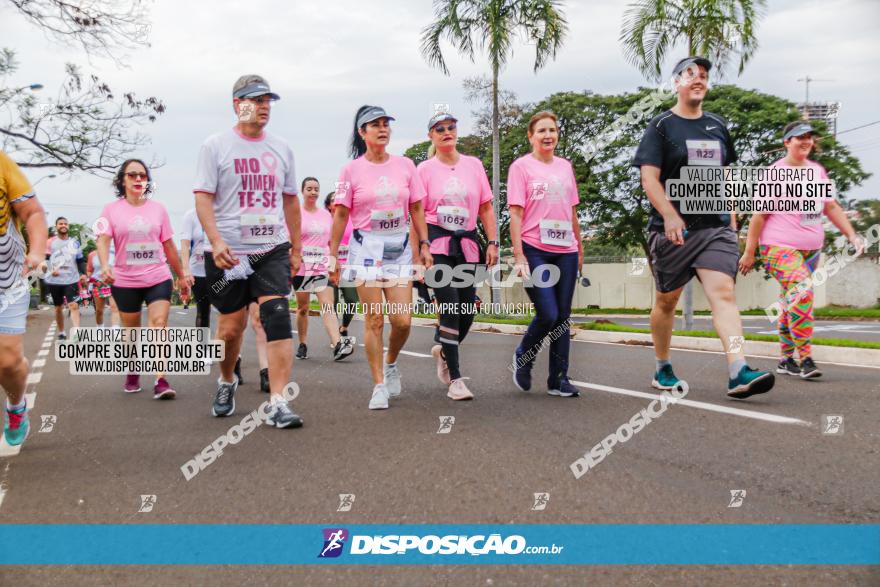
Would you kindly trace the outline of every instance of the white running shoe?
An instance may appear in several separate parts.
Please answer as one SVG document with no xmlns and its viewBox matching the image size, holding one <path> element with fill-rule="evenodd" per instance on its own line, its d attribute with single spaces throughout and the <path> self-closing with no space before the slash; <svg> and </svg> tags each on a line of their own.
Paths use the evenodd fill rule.
<svg viewBox="0 0 880 587">
<path fill-rule="evenodd" d="M 398 397 L 401 393 L 401 375 L 399 369 L 396 365 L 390 366 L 386 364 L 384 367 L 384 382 L 387 392 L 390 397 Z"/>
<path fill-rule="evenodd" d="M 466 400 L 472 400 L 474 396 L 463 381 L 468 378 L 463 377 L 452 381 L 449 387 L 447 395 L 449 398 L 457 401 Z"/>
<path fill-rule="evenodd" d="M 374 387 L 371 399 L 369 403 L 369 409 L 373 410 L 388 409 L 389 405 L 388 401 L 389 399 L 389 393 L 385 384 L 379 384 Z"/>
<path fill-rule="evenodd" d="M 451 382 L 451 380 L 448 366 L 445 360 L 442 356 L 442 347 L 440 344 L 432 346 L 431 353 L 436 362 L 437 376 L 440 382 L 448 386 Z"/>
</svg>

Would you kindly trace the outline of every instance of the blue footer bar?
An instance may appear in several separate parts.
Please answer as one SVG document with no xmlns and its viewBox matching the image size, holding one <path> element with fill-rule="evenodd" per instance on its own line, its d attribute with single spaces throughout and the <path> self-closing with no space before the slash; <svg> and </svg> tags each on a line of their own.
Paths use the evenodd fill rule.
<svg viewBox="0 0 880 587">
<path fill-rule="evenodd" d="M 0 564 L 132 565 L 190 565 L 413 564 L 493 564 L 646 565 L 880 565 L 880 525 L 408 525 L 138 525 L 22 525 L 0 524 Z"/>
</svg>

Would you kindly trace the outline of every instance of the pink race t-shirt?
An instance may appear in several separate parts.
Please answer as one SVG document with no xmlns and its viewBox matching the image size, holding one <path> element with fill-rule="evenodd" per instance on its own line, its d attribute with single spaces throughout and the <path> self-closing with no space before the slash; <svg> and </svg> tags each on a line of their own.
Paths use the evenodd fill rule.
<svg viewBox="0 0 880 587">
<path fill-rule="evenodd" d="M 348 262 L 349 247 L 349 243 L 354 229 L 352 223 L 350 215 L 348 221 L 341 239 L 337 254 L 337 261 L 340 266 L 344 265 Z"/>
<path fill-rule="evenodd" d="M 335 204 L 344 206 L 350 209 L 353 228 L 360 231 L 371 231 L 377 234 L 392 234 L 403 233 L 408 230 L 407 222 L 410 204 L 424 199 L 424 189 L 422 183 L 418 178 L 415 164 L 408 158 L 391 154 L 386 162 L 379 164 L 369 162 L 362 156 L 348 163 L 341 171 L 334 200 Z"/>
<path fill-rule="evenodd" d="M 315 211 L 310 212 L 303 206 L 301 210 L 301 225 L 302 261 L 297 276 L 306 276 L 323 275 L 328 273 L 327 257 L 329 253 L 329 244 L 333 221 L 332 217 L 326 209 L 317 207 Z"/>
<path fill-rule="evenodd" d="M 572 167 L 568 160 L 554 156 L 552 163 L 543 163 L 530 154 L 513 161 L 509 169 L 507 185 L 507 198 L 508 206 L 519 206 L 523 208 L 522 232 L 521 237 L 524 242 L 538 249 L 550 252 L 577 252 L 579 247 L 572 229 L 572 207 L 579 203 L 579 195 Z"/>
<path fill-rule="evenodd" d="M 171 273 L 166 261 L 163 243 L 173 238 L 173 232 L 167 211 L 163 205 L 151 199 L 146 199 L 142 205 L 131 205 L 124 197 L 104 206 L 101 216 L 107 223 L 98 222 L 96 233 L 111 235 L 116 253 L 114 263 L 115 285 L 121 287 L 150 287 L 172 278 Z"/>
<path fill-rule="evenodd" d="M 475 229 L 479 208 L 483 204 L 492 200 L 493 195 L 482 162 L 476 157 L 461 155 L 459 161 L 453 166 L 446 165 L 434 157 L 423 162 L 416 168 L 425 190 L 425 214 L 427 223 L 442 227 L 448 230 L 461 230 L 470 231 Z M 473 263 L 479 260 L 478 244 L 469 239 L 462 239 L 461 247 L 467 261 Z M 450 237 L 440 237 L 432 241 L 430 249 L 431 253 L 448 255 Z"/>
<path fill-rule="evenodd" d="M 824 243 L 825 236 L 822 221 L 823 212 L 812 214 L 782 213 L 765 215 L 765 223 L 759 238 L 759 244 L 764 245 L 811 251 L 821 249 Z M 816 179 L 828 180 L 827 172 L 822 165 L 810 160 L 806 160 L 807 166 L 816 169 Z M 773 167 L 790 167 L 783 158 L 772 164 Z M 828 201 L 824 204 L 827 208 Z"/>
</svg>

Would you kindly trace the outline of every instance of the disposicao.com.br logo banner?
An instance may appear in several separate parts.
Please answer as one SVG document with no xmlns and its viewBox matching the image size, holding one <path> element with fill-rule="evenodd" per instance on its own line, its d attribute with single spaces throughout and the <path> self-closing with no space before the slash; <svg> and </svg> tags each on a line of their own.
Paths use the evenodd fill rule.
<svg viewBox="0 0 880 587">
<path fill-rule="evenodd" d="M 0 565 L 251 565 L 382 564 L 405 565 L 557 564 L 576 565 L 880 565 L 880 524 L 689 524 L 521 525 L 481 524 L 365 525 L 149 524 L 0 524 L 0 543 L 17 545 L 15 549 L 0 549 Z M 174 549 L 134 549 L 130 544 L 157 544 L 175 544 Z M 280 547 L 265 548 L 269 543 Z"/>
</svg>

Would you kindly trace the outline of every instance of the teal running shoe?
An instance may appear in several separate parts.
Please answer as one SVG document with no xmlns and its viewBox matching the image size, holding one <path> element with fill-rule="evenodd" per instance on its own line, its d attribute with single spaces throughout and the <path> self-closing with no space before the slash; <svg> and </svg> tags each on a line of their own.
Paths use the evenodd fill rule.
<svg viewBox="0 0 880 587">
<path fill-rule="evenodd" d="M 26 405 L 18 410 L 11 410 L 7 408 L 4 429 L 4 435 L 7 443 L 11 446 L 21 445 L 26 438 L 29 432 L 29 422 Z"/>
<path fill-rule="evenodd" d="M 757 394 L 765 393 L 771 390 L 775 383 L 775 376 L 769 372 L 755 370 L 746 365 L 741 368 L 736 378 L 729 379 L 727 395 L 732 398 L 739 399 L 744 399 Z"/>
<path fill-rule="evenodd" d="M 660 371 L 656 372 L 652 381 L 652 387 L 661 390 L 671 390 L 683 382 L 674 373 L 671 365 L 667 364 L 662 367 Z"/>
</svg>

